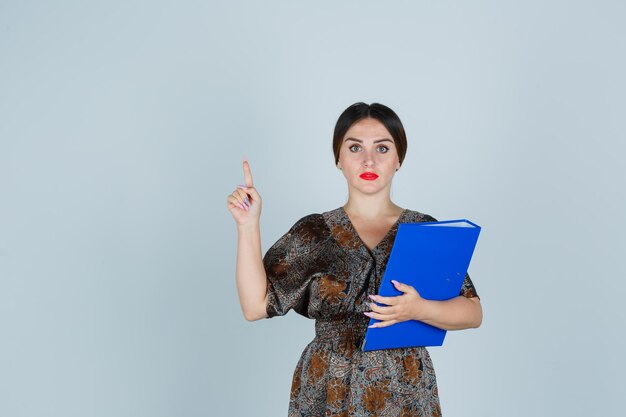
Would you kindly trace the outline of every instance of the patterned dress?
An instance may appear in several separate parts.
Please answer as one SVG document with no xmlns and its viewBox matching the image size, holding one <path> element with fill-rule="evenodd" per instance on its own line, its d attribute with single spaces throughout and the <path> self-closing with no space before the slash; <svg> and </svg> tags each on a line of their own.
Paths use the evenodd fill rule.
<svg viewBox="0 0 626 417">
<path fill-rule="evenodd" d="M 435 221 L 432 216 L 405 209 L 380 243 L 369 251 L 357 233 L 343 207 L 320 214 L 311 214 L 300 219 L 265 254 L 263 261 L 268 278 L 268 298 L 267 313 L 269 317 L 284 315 L 291 309 L 304 316 L 315 320 L 315 337 L 304 350 L 294 372 L 290 394 L 289 417 L 334 416 L 440 416 L 441 412 L 434 369 L 428 351 L 423 347 L 406 348 L 363 352 L 360 348 L 369 320 L 362 312 L 368 311 L 368 294 L 376 294 L 387 262 L 399 223 Z M 466 275 L 460 295 L 476 298 L 477 294 L 470 277 Z"/>
</svg>

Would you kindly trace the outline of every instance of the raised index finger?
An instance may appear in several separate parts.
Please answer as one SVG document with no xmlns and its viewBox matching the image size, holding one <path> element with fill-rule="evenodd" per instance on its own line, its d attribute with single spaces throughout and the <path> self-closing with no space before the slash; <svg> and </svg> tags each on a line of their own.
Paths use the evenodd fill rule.
<svg viewBox="0 0 626 417">
<path fill-rule="evenodd" d="M 244 175 L 245 185 L 252 188 L 253 184 L 252 176 L 249 164 L 247 160 L 243 160 L 243 164 Z"/>
</svg>

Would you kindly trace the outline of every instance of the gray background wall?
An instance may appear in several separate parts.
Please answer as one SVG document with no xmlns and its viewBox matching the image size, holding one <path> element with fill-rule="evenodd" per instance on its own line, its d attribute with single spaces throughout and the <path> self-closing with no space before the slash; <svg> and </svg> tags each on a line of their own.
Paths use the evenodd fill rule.
<svg viewBox="0 0 626 417">
<path fill-rule="evenodd" d="M 224 199 L 242 179 L 241 157 L 248 156 L 263 200 L 262 235 L 264 251 L 302 215 L 337 208 L 348 197 L 344 179 L 334 166 L 330 143 L 334 122 L 344 108 L 356 101 L 380 101 L 398 111 L 410 138 L 407 158 L 394 183 L 395 203 L 445 219 L 467 217 L 484 227 L 470 270 L 482 299 L 485 317 L 481 329 L 449 333 L 445 347 L 432 349 L 445 416 L 619 416 L 622 397 L 625 347 L 623 297 L 626 199 L 624 189 L 626 62 L 624 55 L 626 6 L 620 1 L 334 1 L 312 2 L 108 1 L 0 2 L 0 416 L 285 416 L 292 373 L 300 354 L 313 335 L 313 323 L 292 313 L 284 318 L 248 323 L 241 316 L 234 283 L 236 230 Z"/>
</svg>

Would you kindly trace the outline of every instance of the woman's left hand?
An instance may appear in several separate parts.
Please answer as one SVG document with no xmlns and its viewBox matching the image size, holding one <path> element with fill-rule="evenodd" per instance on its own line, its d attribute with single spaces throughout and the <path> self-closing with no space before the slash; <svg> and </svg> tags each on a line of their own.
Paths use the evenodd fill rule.
<svg viewBox="0 0 626 417">
<path fill-rule="evenodd" d="M 369 317 L 380 321 L 369 327 L 374 328 L 380 328 L 389 326 L 399 322 L 410 320 L 419 320 L 424 316 L 427 300 L 423 299 L 415 289 L 411 286 L 392 280 L 395 287 L 404 294 L 393 297 L 385 297 L 378 295 L 370 295 L 370 299 L 387 306 L 380 306 L 373 302 L 369 304 L 372 311 L 363 313 Z"/>
</svg>

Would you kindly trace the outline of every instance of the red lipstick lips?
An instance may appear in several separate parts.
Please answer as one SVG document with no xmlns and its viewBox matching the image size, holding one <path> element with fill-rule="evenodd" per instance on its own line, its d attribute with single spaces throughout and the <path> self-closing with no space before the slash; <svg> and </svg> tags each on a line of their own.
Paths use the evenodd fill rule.
<svg viewBox="0 0 626 417">
<path fill-rule="evenodd" d="M 372 172 L 365 172 L 361 174 L 360 177 L 361 178 L 365 180 L 374 180 L 378 178 L 378 175 Z"/>
</svg>

